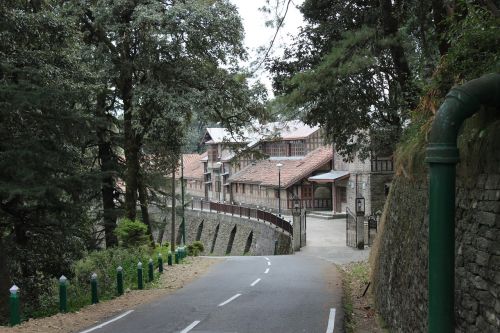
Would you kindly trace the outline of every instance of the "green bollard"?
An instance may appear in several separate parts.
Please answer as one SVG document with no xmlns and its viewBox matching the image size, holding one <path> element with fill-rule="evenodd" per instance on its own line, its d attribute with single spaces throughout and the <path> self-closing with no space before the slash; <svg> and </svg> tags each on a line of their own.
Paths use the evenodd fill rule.
<svg viewBox="0 0 500 333">
<path fill-rule="evenodd" d="M 10 318 L 9 322 L 10 326 L 14 326 L 20 324 L 20 309 L 19 298 L 18 294 L 19 288 L 15 285 L 13 285 L 10 289 Z"/>
<path fill-rule="evenodd" d="M 143 271 L 142 264 L 139 260 L 137 267 L 137 273 L 138 289 L 141 290 L 144 288 L 143 281 Z"/>
<path fill-rule="evenodd" d="M 172 266 L 172 253 L 173 252 L 169 251 L 167 261 L 168 266 Z"/>
<path fill-rule="evenodd" d="M 63 275 L 62 275 L 59 280 L 59 308 L 60 312 L 64 313 L 67 312 L 67 278 Z"/>
<path fill-rule="evenodd" d="M 149 282 L 152 282 L 154 277 L 154 266 L 153 259 L 151 258 L 149 259 L 148 268 L 148 278 Z"/>
<path fill-rule="evenodd" d="M 175 264 L 179 264 L 179 253 L 178 249 L 176 249 L 174 254 L 175 260 Z"/>
<path fill-rule="evenodd" d="M 158 255 L 158 269 L 160 274 L 164 273 L 163 272 L 163 260 L 162 255 L 160 252 Z"/>
<path fill-rule="evenodd" d="M 96 304 L 99 303 L 98 295 L 98 291 L 97 274 L 95 273 L 94 272 L 91 276 L 91 300 L 92 304 Z"/>
<path fill-rule="evenodd" d="M 117 269 L 117 294 L 120 295 L 118 296 L 123 295 L 124 291 L 123 282 L 123 269 L 120 265 Z"/>
</svg>

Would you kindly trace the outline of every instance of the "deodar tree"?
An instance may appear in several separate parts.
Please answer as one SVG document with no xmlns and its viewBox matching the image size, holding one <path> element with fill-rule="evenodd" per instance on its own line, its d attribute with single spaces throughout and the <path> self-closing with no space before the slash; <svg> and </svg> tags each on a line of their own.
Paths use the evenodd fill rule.
<svg viewBox="0 0 500 333">
<path fill-rule="evenodd" d="M 125 168 L 123 176 L 125 188 L 124 215 L 131 220 L 137 219 L 137 202 L 140 202 L 142 219 L 151 233 L 151 224 L 148 217 L 147 204 L 148 170 L 162 169 L 164 174 L 176 167 L 186 129 L 195 112 L 199 118 L 216 119 L 236 127 L 247 121 L 250 114 L 262 112 L 255 104 L 255 95 L 238 73 L 237 63 L 245 54 L 242 44 L 243 30 L 236 8 L 227 1 L 190 0 L 186 1 L 144 0 L 130 1 L 126 0 L 104 1 L 89 0 L 73 2 L 75 15 L 80 18 L 81 27 L 98 59 L 108 66 L 106 70 L 110 75 L 105 92 L 116 95 L 123 127 L 123 152 L 125 159 Z"/>
<path fill-rule="evenodd" d="M 94 203 L 96 183 L 90 167 L 92 157 L 86 153 L 86 143 L 90 141 L 92 120 L 85 106 L 88 93 L 89 74 L 81 65 L 82 47 L 77 25 L 64 12 L 58 1 L 30 1 L 9 0 L 0 2 L 0 257 L 0 290 L 7 291 L 13 281 L 22 286 L 26 313 L 35 308 L 41 293 L 50 286 L 47 280 L 53 274 L 67 274 L 71 263 L 85 249 L 91 229 L 90 209 Z M 0 322 L 4 310 L 7 299 L 2 298 L 0 302 Z"/>
<path fill-rule="evenodd" d="M 420 73 L 409 64 L 417 52 L 416 47 L 420 40 L 404 33 L 403 2 L 392 2 L 388 0 L 330 1 L 306 0 L 301 7 L 306 23 L 292 45 L 286 49 L 283 56 L 268 63 L 268 68 L 275 74 L 274 87 L 276 92 L 283 97 L 276 102 L 290 111 L 293 117 L 300 116 L 308 123 L 322 125 L 329 142 L 335 142 L 337 150 L 347 158 L 352 158 L 356 152 L 366 158 L 369 153 L 388 154 L 399 137 L 403 126 L 408 119 L 409 110 L 415 106 L 419 89 L 416 79 Z"/>
</svg>

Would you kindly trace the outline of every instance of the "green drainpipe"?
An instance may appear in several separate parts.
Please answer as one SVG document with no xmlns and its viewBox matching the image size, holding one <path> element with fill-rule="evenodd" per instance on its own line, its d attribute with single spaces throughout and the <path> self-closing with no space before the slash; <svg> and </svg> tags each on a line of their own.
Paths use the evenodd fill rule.
<svg viewBox="0 0 500 333">
<path fill-rule="evenodd" d="M 457 146 L 457 140 L 458 132 L 464 120 L 471 116 L 478 111 L 481 105 L 500 107 L 500 74 L 489 74 L 477 79 L 473 80 L 451 90 L 435 116 L 429 138 L 426 162 L 429 163 L 430 175 L 429 218 L 429 296 L 428 333 L 449 333 L 454 332 L 454 277 L 455 269 L 454 265 L 455 257 L 455 186 L 456 164 L 459 160 L 459 152 Z"/>
</svg>

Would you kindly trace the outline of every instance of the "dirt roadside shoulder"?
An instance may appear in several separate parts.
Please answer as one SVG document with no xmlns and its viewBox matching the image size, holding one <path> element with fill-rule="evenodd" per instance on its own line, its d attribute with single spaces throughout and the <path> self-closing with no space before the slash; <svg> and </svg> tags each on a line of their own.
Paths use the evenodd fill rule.
<svg viewBox="0 0 500 333">
<path fill-rule="evenodd" d="M 8 327 L 0 326 L 0 333 L 69 333 L 78 332 L 83 329 L 99 323 L 104 319 L 112 317 L 125 311 L 150 302 L 158 298 L 169 294 L 181 288 L 209 271 L 212 265 L 221 262 L 225 258 L 205 258 L 195 257 L 188 259 L 189 263 L 175 265 L 166 267 L 165 272 L 160 278 L 156 288 L 144 290 L 135 290 L 127 292 L 123 296 L 107 301 L 92 305 L 87 306 L 74 313 L 58 314 L 50 317 L 34 319 L 27 321 L 16 327 Z"/>
</svg>

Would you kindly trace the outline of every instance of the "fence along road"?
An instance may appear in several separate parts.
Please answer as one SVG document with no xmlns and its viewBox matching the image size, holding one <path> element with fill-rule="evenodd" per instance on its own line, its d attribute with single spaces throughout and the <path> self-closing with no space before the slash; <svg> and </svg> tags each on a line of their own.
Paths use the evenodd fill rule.
<svg viewBox="0 0 500 333">
<path fill-rule="evenodd" d="M 241 218 L 246 218 L 270 223 L 282 229 L 282 231 L 286 232 L 291 236 L 293 233 L 293 227 L 289 222 L 282 218 L 281 218 L 274 214 L 256 208 L 244 207 L 244 206 L 228 204 L 202 200 L 193 200 L 191 203 L 191 209 L 194 210 L 206 211 L 234 216 L 238 216 Z"/>
<path fill-rule="evenodd" d="M 98 328 L 93 332 L 106 333 L 119 333 L 200 332 L 253 332 L 257 333 L 268 332 L 332 332 L 326 330 L 335 327 L 334 332 L 341 332 L 343 315 L 341 304 L 341 288 L 340 278 L 332 264 L 320 259 L 303 256 L 271 256 L 267 257 L 229 257 L 211 269 L 209 273 L 182 289 L 157 301 L 137 308 L 126 316 Z"/>
</svg>

